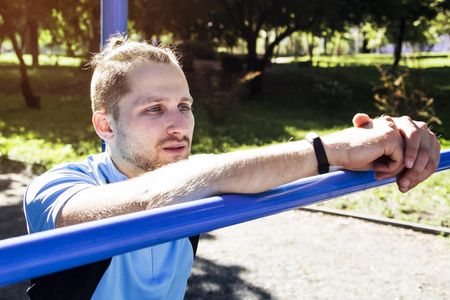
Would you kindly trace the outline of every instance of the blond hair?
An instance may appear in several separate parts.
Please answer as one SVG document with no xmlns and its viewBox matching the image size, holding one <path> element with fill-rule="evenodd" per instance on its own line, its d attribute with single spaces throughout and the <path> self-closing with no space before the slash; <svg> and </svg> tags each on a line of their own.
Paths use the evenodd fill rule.
<svg viewBox="0 0 450 300">
<path fill-rule="evenodd" d="M 103 110 L 107 113 L 112 115 L 115 120 L 118 120 L 119 114 L 118 103 L 121 97 L 131 91 L 127 80 L 127 74 L 135 67 L 143 63 L 153 62 L 164 63 L 171 63 L 180 66 L 177 54 L 174 50 L 166 46 L 154 46 L 145 41 L 141 42 L 130 41 L 127 37 L 118 34 L 111 37 L 107 42 L 100 53 L 94 55 L 89 64 L 94 71 L 91 82 L 91 102 L 93 112 Z"/>
</svg>

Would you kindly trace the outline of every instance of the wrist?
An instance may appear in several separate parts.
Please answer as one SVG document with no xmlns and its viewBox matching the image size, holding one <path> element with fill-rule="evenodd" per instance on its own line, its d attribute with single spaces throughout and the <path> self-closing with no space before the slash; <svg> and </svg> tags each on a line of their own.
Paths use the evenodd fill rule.
<svg viewBox="0 0 450 300">
<path fill-rule="evenodd" d="M 342 161 L 343 155 L 347 155 L 342 151 L 346 149 L 345 148 L 338 140 L 336 140 L 335 134 L 331 134 L 331 135 L 324 136 L 320 139 L 322 139 L 322 143 L 327 156 L 330 167 L 337 166 L 343 166 Z"/>
<path fill-rule="evenodd" d="M 306 140 L 308 140 L 313 147 L 318 166 L 316 171 L 320 174 L 324 174 L 329 172 L 329 168 L 330 166 L 325 149 L 323 143 L 321 139 L 316 133 L 312 132 L 311 132 L 306 135 Z"/>
</svg>

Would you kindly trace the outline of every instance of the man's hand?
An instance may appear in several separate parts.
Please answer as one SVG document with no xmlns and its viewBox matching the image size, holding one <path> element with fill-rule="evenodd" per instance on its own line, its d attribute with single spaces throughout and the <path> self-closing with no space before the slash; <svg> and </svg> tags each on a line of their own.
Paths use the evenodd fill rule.
<svg viewBox="0 0 450 300">
<path fill-rule="evenodd" d="M 428 128 L 424 122 L 414 121 L 408 117 L 393 118 L 385 117 L 393 121 L 404 139 L 404 160 L 401 169 L 393 172 L 388 170 L 384 170 L 382 166 L 374 164 L 374 170 L 377 171 L 375 175 L 377 179 L 382 179 L 397 176 L 396 181 L 401 192 L 406 192 L 413 188 L 433 174 L 438 166 L 440 157 L 440 145 L 435 136 Z M 365 114 L 356 114 L 353 119 L 353 123 L 356 128 L 372 128 L 374 124 L 372 119 Z"/>
</svg>

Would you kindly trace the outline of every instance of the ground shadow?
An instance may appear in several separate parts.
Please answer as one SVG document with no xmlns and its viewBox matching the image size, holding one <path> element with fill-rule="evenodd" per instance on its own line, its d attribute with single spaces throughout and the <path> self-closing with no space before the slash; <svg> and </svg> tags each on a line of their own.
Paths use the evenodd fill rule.
<svg viewBox="0 0 450 300">
<path fill-rule="evenodd" d="M 0 239 L 4 239 L 8 238 L 27 234 L 26 225 L 24 216 L 23 211 L 22 204 L 14 204 L 16 205 L 4 206 L 0 206 Z"/>
<path fill-rule="evenodd" d="M 29 300 L 29 298 L 26 293 L 27 288 L 30 286 L 29 280 L 17 283 L 5 286 L 6 287 L 0 287 L 0 300 Z"/>
<path fill-rule="evenodd" d="M 241 278 L 240 274 L 247 271 L 244 267 L 233 265 L 227 266 L 221 265 L 209 260 L 197 257 L 194 262 L 194 266 L 190 277 L 188 281 L 185 300 L 202 299 L 218 300 L 259 299 L 273 299 L 269 292 L 246 281 Z"/>
<path fill-rule="evenodd" d="M 0 238 L 1 240 L 13 237 L 27 234 L 25 220 L 21 203 L 13 205 L 5 206 L 0 206 Z M 17 283 L 16 283 L 2 287 L 0 287 L 0 300 L 17 300 L 28 299 L 26 294 L 26 290 L 29 286 L 29 281 L 27 280 Z"/>
</svg>

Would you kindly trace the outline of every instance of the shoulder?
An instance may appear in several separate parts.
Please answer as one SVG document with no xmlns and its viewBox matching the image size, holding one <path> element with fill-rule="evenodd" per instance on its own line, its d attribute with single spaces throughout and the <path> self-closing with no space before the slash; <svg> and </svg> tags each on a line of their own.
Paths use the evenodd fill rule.
<svg viewBox="0 0 450 300">
<path fill-rule="evenodd" d="M 30 232 L 40 231 L 54 228 L 54 223 L 58 213 L 61 208 L 73 195 L 84 189 L 99 185 L 106 184 L 111 172 L 111 167 L 108 161 L 107 155 L 100 154 L 98 155 L 92 155 L 80 162 L 67 163 L 58 165 L 35 179 L 28 185 L 24 197 L 24 211 L 27 218 L 28 227 Z"/>
<path fill-rule="evenodd" d="M 100 183 L 105 176 L 100 175 L 106 173 L 107 165 L 105 155 L 101 154 L 97 155 L 91 155 L 85 158 L 83 161 L 66 163 L 54 166 L 52 169 L 39 176 L 31 182 L 30 186 L 38 184 L 47 185 L 51 183 L 59 183 L 75 181 L 82 181 L 94 183 Z"/>
</svg>

